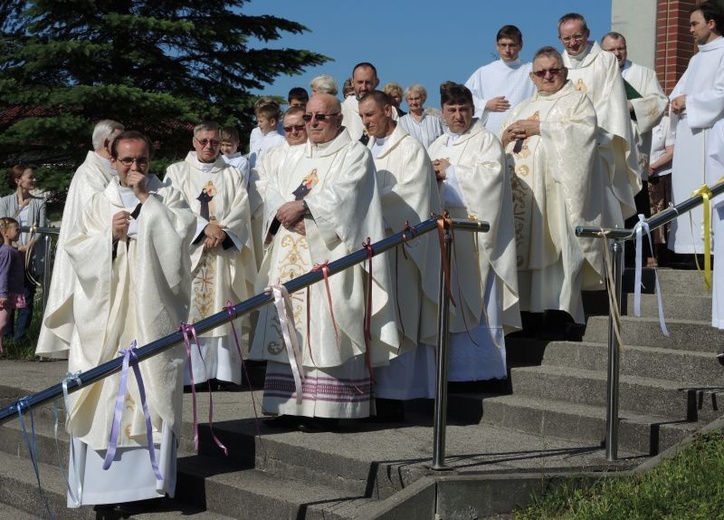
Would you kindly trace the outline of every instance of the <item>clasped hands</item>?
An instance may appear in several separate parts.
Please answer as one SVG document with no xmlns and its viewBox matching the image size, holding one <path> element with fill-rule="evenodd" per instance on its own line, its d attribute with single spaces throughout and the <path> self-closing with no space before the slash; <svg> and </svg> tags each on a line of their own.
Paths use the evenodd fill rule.
<svg viewBox="0 0 724 520">
<path fill-rule="evenodd" d="M 522 140 L 535 135 L 540 135 L 540 122 L 535 120 L 519 120 L 508 126 L 503 133 L 502 143 L 504 148 L 512 141 Z"/>
<path fill-rule="evenodd" d="M 211 220 L 204 229 L 205 238 L 204 243 L 204 247 L 207 249 L 211 249 L 222 245 L 227 236 L 227 234 L 215 220 Z"/>
<path fill-rule="evenodd" d="M 276 217 L 280 224 L 290 231 L 295 232 L 301 235 L 306 235 L 306 229 L 304 219 L 305 210 L 303 201 L 299 200 L 296 200 L 285 203 L 277 210 Z"/>
</svg>

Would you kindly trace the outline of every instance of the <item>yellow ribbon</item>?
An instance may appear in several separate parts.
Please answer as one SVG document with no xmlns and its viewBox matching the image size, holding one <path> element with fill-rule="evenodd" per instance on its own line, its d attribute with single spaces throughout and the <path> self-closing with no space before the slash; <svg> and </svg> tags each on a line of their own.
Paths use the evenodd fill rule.
<svg viewBox="0 0 724 520">
<path fill-rule="evenodd" d="M 701 195 L 703 202 L 703 223 L 704 245 L 704 284 L 706 290 L 711 290 L 712 286 L 711 255 L 711 218 L 710 201 L 712 194 L 708 185 L 703 184 L 699 189 L 692 193 L 693 196 Z M 696 262 L 698 272 L 701 271 L 697 258 Z"/>
</svg>

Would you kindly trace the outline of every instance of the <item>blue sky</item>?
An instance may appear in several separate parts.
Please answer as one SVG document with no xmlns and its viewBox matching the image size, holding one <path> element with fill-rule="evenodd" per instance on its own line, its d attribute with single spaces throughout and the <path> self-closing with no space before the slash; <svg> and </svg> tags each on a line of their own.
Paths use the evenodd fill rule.
<svg viewBox="0 0 724 520">
<path fill-rule="evenodd" d="M 558 17 L 569 12 L 579 12 L 586 17 L 593 38 L 598 39 L 611 29 L 611 0 L 576 1 L 568 0 L 530 0 L 500 1 L 484 0 L 430 1 L 370 0 L 363 2 L 312 0 L 294 2 L 287 0 L 253 0 L 243 6 L 242 13 L 253 15 L 270 14 L 304 24 L 311 31 L 300 35 L 286 35 L 278 42 L 270 42 L 267 47 L 308 49 L 325 55 L 335 60 L 294 77 L 282 77 L 258 94 L 286 96 L 289 89 L 296 86 L 308 87 L 311 78 L 323 73 L 333 75 L 340 88 L 356 62 L 369 61 L 376 65 L 382 86 L 388 81 L 396 81 L 405 87 L 413 83 L 422 83 L 428 91 L 428 106 L 438 105 L 438 86 L 447 79 L 463 83 L 474 70 L 495 58 L 495 36 L 499 28 L 506 24 L 514 24 L 522 30 L 524 39 L 523 58 L 529 60 L 537 49 L 547 44 L 560 49 L 556 28 Z"/>
</svg>

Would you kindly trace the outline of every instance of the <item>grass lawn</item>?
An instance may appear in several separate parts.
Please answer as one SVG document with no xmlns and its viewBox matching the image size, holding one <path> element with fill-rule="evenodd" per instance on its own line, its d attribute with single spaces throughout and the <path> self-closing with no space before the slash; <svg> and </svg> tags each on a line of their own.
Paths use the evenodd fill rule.
<svg viewBox="0 0 724 520">
<path fill-rule="evenodd" d="M 605 477 L 586 487 L 580 482 L 572 481 L 550 493 L 534 498 L 534 504 L 527 509 L 515 512 L 514 519 L 521 520 L 575 519 L 580 520 L 650 520 L 705 520 L 724 519 L 724 432 L 719 430 L 696 436 L 695 440 L 682 451 L 653 469 L 633 476 L 618 477 L 614 476 Z"/>
</svg>

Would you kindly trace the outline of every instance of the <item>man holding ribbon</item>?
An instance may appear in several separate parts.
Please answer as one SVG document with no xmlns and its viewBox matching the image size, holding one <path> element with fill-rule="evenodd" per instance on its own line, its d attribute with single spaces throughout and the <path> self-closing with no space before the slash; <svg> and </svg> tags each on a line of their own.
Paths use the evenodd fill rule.
<svg viewBox="0 0 724 520">
<path fill-rule="evenodd" d="M 190 285 L 190 259 L 188 251 L 196 220 L 178 191 L 160 182 L 157 177 L 148 173 L 152 147 L 150 140 L 139 132 L 127 131 L 118 135 L 111 145 L 111 165 L 118 173 L 118 179 L 92 197 L 78 218 L 76 232 L 66 242 L 65 249 L 79 282 L 74 295 L 74 310 L 77 333 L 72 338 L 69 354 L 69 372 L 86 371 L 123 354 L 133 364 L 135 353 L 132 344 L 141 346 L 173 332 L 187 315 Z M 94 504 L 112 504 L 174 495 L 176 472 L 176 447 L 181 425 L 183 350 L 178 346 L 138 364 L 139 376 L 130 369 L 110 376 L 70 395 L 67 428 L 71 436 L 68 507 Z M 129 391 L 118 400 L 119 386 Z"/>
<path fill-rule="evenodd" d="M 261 310 L 253 339 L 251 358 L 268 360 L 264 392 L 263 412 L 278 417 L 266 423 L 271 426 L 317 431 L 332 429 L 339 418 L 364 418 L 371 414 L 373 365 L 387 364 L 401 342 L 392 307 L 388 303 L 388 269 L 384 258 L 348 269 L 329 277 L 327 264 L 382 238 L 385 234 L 373 160 L 367 148 L 352 138 L 343 126 L 340 102 L 334 96 L 319 93 L 309 99 L 304 117 L 309 141 L 303 146 L 291 147 L 279 167 L 271 171 L 267 179 L 263 236 L 268 244 L 259 278 L 258 291 L 269 290 L 275 295 L 276 305 L 268 305 Z M 325 280 L 290 296 L 281 284 L 312 270 L 322 271 Z"/>
</svg>

